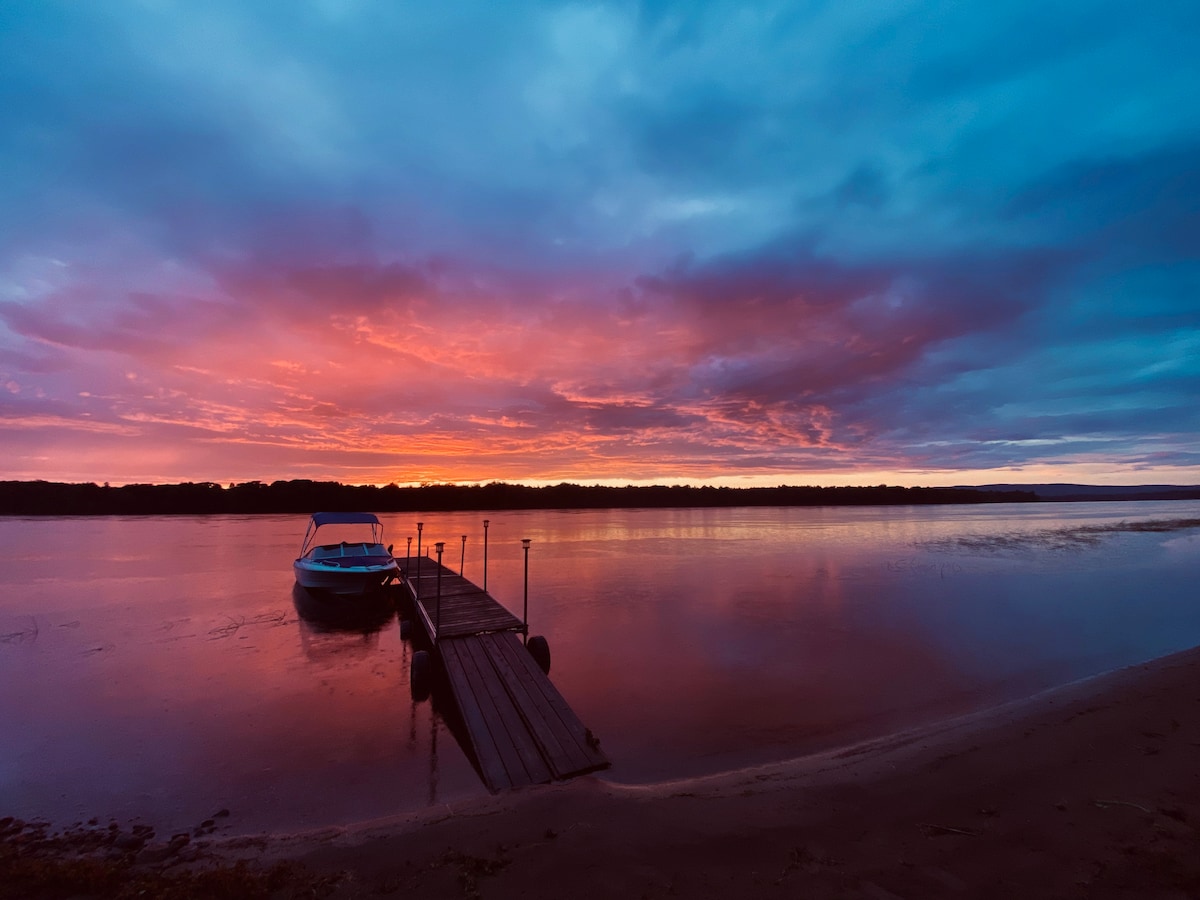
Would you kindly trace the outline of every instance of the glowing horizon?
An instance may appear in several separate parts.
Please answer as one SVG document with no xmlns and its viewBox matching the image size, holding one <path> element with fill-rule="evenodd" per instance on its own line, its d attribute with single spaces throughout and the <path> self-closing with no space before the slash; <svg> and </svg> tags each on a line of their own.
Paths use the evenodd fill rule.
<svg viewBox="0 0 1200 900">
<path fill-rule="evenodd" d="M 1191 47 L 1200 14 L 1182 8 L 1150 18 L 1130 3 L 1069 11 L 1021 1 L 984 11 L 916 3 L 901 7 L 686 5 L 474 5 L 465 17 L 417 7 L 315 0 L 282 8 L 41 5 L 0 13 L 0 82 L 13 87 L 0 112 L 0 279 L 0 478 L 123 484 L 310 479 L 348 483 L 734 484 L 1200 483 L 1200 267 L 1190 235 L 1200 234 L 1200 112 L 1187 102 L 1200 80 Z"/>
</svg>

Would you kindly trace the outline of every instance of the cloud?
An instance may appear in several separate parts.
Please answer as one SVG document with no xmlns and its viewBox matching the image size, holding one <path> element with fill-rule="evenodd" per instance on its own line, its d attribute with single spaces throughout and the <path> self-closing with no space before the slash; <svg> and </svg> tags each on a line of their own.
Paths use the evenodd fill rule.
<svg viewBox="0 0 1200 900">
<path fill-rule="evenodd" d="M 103 350 L 166 361 L 178 347 L 190 346 L 199 338 L 213 338 L 235 326 L 235 313 L 220 303 L 192 297 L 167 297 L 134 291 L 119 298 L 96 297 L 84 289 L 67 291 L 44 298 L 36 305 L 0 301 L 0 319 L 10 331 L 28 339 L 57 347 L 91 351 Z"/>
<path fill-rule="evenodd" d="M 299 3 L 284 7 L 40 4 L 0 12 L 0 379 L 14 476 L 223 481 L 303 474 L 366 480 L 719 478 L 730 472 L 798 482 L 824 473 L 973 471 L 994 466 L 1193 466 L 1197 364 L 1195 233 L 1200 121 L 1190 100 L 1200 79 L 1191 46 L 1198 14 L 1180 5 L 1148 12 L 1114 0 L 1097 5 L 1016 3 L 985 10 L 950 4 L 467 4 L 452 11 L 418 5 Z"/>
<path fill-rule="evenodd" d="M 1094 263 L 1108 269 L 1152 263 L 1160 264 L 1195 259 L 1195 243 L 1192 237 L 1200 227 L 1200 210 L 1192 200 L 1200 190 L 1200 142 L 1189 141 L 1165 145 L 1134 155 L 1074 159 L 1033 180 L 1011 199 L 1003 213 L 1023 226 L 1050 233 L 1056 241 L 1075 244 L 1094 258 Z"/>
</svg>

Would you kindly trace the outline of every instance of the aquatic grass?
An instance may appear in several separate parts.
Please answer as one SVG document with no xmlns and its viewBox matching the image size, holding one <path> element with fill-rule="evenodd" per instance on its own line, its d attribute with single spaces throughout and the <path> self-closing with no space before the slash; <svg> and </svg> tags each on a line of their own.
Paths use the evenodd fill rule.
<svg viewBox="0 0 1200 900">
<path fill-rule="evenodd" d="M 1200 519 L 1165 519 L 1080 525 L 1060 528 L 981 535 L 964 535 L 920 541 L 917 545 L 932 550 L 996 553 L 1031 550 L 1070 551 L 1095 547 L 1109 537 L 1124 533 L 1166 533 L 1200 528 Z"/>
<path fill-rule="evenodd" d="M 277 611 L 275 612 L 259 614 L 248 619 L 244 615 L 236 619 L 226 615 L 227 624 L 217 626 L 209 630 L 210 640 L 224 639 L 236 634 L 244 627 L 263 625 L 275 626 L 286 625 L 290 623 L 287 611 Z"/>
<path fill-rule="evenodd" d="M 18 631 L 0 634 L 0 644 L 16 644 L 23 643 L 28 639 L 31 643 L 37 640 L 40 632 L 36 617 L 30 616 L 32 625 L 29 628 Z"/>
</svg>

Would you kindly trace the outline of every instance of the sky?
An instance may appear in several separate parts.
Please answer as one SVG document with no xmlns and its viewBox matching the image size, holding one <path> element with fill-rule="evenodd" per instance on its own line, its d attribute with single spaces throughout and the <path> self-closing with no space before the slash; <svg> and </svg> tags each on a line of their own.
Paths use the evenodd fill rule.
<svg viewBox="0 0 1200 900">
<path fill-rule="evenodd" d="M 1200 4 L 1185 2 L 663 2 L 622 3 L 171 0 L 12 0 L 0 12 L 0 479 L 117 483 L 313 479 L 368 484 L 439 482 L 773 484 L 1200 483 Z"/>
</svg>

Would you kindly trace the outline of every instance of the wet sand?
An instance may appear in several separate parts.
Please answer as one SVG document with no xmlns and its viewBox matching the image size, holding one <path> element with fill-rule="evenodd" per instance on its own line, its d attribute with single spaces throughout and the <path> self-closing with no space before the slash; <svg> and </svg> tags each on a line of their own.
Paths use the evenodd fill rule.
<svg viewBox="0 0 1200 900">
<path fill-rule="evenodd" d="M 631 788 L 586 778 L 362 825 L 301 835 L 217 841 L 189 865 L 179 866 L 159 852 L 157 878 L 247 859 L 256 872 L 285 861 L 284 896 L 419 896 L 423 898 L 700 897 L 912 898 L 917 897 L 1200 897 L 1200 648 L 1068 686 L 987 712 L 811 758 L 686 782 Z"/>
<path fill-rule="evenodd" d="M 809 897 L 1200 897 L 1200 648 L 1092 679 L 979 714 L 817 757 L 706 779 L 631 789 L 588 778 L 392 821 L 280 840 L 267 850 L 266 859 L 288 858 L 322 873 L 343 873 L 337 896 L 379 890 L 423 898 L 800 896 Z"/>
</svg>

